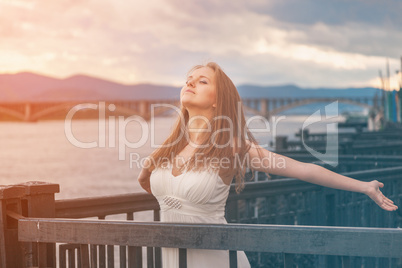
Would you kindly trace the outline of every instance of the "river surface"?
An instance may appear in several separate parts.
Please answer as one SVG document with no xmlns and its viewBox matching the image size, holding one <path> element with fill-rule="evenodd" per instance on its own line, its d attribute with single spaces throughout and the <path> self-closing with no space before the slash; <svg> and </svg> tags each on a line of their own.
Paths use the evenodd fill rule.
<svg viewBox="0 0 402 268">
<path fill-rule="evenodd" d="M 125 122 L 117 120 L 104 122 L 96 120 L 78 120 L 71 122 L 59 121 L 41 121 L 34 123 L 10 122 L 0 122 L 0 185 L 5 185 L 31 181 L 38 181 L 51 182 L 60 184 L 60 193 L 56 194 L 57 199 L 110 195 L 143 191 L 136 180 L 141 168 L 140 160 L 149 155 L 167 136 L 176 121 L 175 117 L 158 117 L 152 122 L 139 121 Z M 255 118 L 249 123 L 250 128 L 262 130 L 266 132 L 253 131 L 258 141 L 270 150 L 270 142 L 274 140 L 276 135 L 287 135 L 291 140 L 295 138 L 294 134 L 306 123 L 307 116 L 300 115 L 294 116 L 287 115 L 270 122 Z M 333 117 L 329 120 L 319 120 L 319 115 L 309 118 L 319 122 L 311 123 L 307 128 L 312 132 L 336 132 L 336 122 L 345 120 L 342 116 Z"/>
</svg>

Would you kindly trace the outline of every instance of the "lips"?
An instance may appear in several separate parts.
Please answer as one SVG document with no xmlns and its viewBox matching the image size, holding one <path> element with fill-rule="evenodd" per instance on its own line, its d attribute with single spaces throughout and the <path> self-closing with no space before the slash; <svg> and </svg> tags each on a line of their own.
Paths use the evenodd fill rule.
<svg viewBox="0 0 402 268">
<path fill-rule="evenodd" d="M 188 89 L 184 92 L 189 92 L 194 94 L 196 93 L 191 90 Z"/>
</svg>

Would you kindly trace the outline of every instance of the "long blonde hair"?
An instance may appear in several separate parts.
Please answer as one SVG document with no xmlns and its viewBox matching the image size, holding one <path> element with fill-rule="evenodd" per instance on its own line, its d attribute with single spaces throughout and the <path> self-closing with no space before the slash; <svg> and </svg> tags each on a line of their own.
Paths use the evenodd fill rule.
<svg viewBox="0 0 402 268">
<path fill-rule="evenodd" d="M 211 142 L 212 134 L 207 135 L 203 142 L 201 147 L 195 149 L 194 155 L 198 154 L 202 155 L 205 159 L 230 159 L 225 167 L 220 167 L 219 171 L 222 176 L 234 176 L 236 183 L 236 192 L 240 192 L 244 187 L 244 179 L 246 168 L 240 163 L 244 163 L 245 157 L 250 148 L 252 143 L 257 144 L 257 141 L 247 127 L 241 103 L 241 99 L 235 86 L 231 80 L 224 72 L 219 65 L 213 62 L 206 63 L 208 64 L 195 66 L 188 72 L 190 73 L 197 69 L 204 67 L 210 68 L 215 72 L 216 90 L 216 106 L 210 133 L 214 133 L 214 142 Z M 181 105 L 180 109 L 181 113 L 176 122 L 172 132 L 162 145 L 150 155 L 151 161 L 149 170 L 151 171 L 157 167 L 161 167 L 171 161 L 184 149 L 188 142 L 185 138 L 178 138 L 188 134 L 188 130 L 187 125 L 189 121 L 189 114 L 186 108 Z M 201 170 L 201 166 L 196 165 L 196 160 L 193 156 L 186 164 L 186 168 L 194 170 Z M 225 129 L 229 129 L 233 133 L 228 133 Z M 218 146 L 228 144 L 232 146 Z M 245 143 L 247 138 L 250 143 Z"/>
</svg>

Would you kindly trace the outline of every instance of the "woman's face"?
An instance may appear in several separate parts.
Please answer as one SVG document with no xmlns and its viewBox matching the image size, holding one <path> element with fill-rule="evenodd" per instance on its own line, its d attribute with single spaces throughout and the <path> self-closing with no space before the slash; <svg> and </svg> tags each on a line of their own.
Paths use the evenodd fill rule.
<svg viewBox="0 0 402 268">
<path fill-rule="evenodd" d="M 216 88 L 215 73 L 211 68 L 207 67 L 202 67 L 195 70 L 187 77 L 186 83 L 182 89 L 180 95 L 180 100 L 182 105 L 188 109 L 206 110 L 210 110 L 216 107 Z"/>
</svg>

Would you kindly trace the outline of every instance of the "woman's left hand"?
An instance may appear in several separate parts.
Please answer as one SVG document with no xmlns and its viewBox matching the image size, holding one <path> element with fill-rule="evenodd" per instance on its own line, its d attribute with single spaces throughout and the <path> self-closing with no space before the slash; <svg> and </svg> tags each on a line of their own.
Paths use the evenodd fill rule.
<svg viewBox="0 0 402 268">
<path fill-rule="evenodd" d="M 383 209 L 389 211 L 394 211 L 398 209 L 398 208 L 394 203 L 393 201 L 383 195 L 379 188 L 385 187 L 384 186 L 384 184 L 375 180 L 374 181 L 368 182 L 366 191 L 365 192 L 375 203 Z"/>
</svg>

